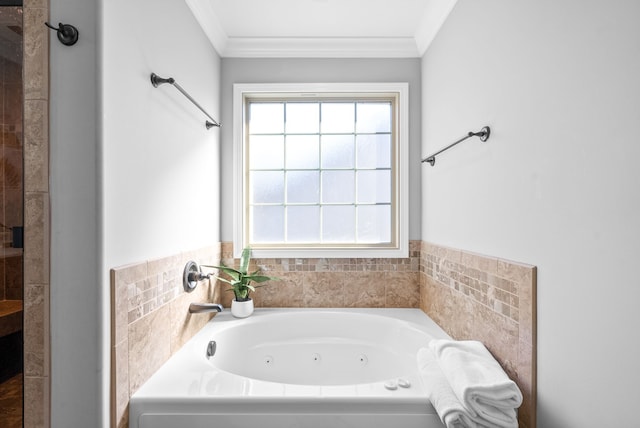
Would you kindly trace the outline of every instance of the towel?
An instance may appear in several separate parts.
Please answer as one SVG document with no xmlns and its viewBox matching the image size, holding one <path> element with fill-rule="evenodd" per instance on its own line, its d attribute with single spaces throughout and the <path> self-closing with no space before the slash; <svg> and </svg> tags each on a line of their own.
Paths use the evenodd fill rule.
<svg viewBox="0 0 640 428">
<path fill-rule="evenodd" d="M 431 349 L 424 347 L 419 350 L 417 356 L 417 361 L 421 376 L 429 399 L 436 410 L 443 424 L 448 428 L 479 428 L 484 427 L 479 418 L 474 418 L 471 414 L 462 404 L 455 394 L 440 367 L 435 355 Z"/>
<path fill-rule="evenodd" d="M 451 388 L 464 407 L 469 410 L 474 420 L 484 420 L 488 426 L 511 428 L 518 428 L 516 409 L 522 404 L 522 394 L 518 387 L 506 374 L 502 368 L 482 343 L 477 341 L 432 340 L 429 344 Z"/>
</svg>

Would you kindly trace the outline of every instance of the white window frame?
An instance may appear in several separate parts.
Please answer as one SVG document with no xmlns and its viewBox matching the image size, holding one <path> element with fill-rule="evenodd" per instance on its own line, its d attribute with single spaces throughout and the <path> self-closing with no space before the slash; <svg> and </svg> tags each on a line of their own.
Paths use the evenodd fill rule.
<svg viewBox="0 0 640 428">
<path fill-rule="evenodd" d="M 247 244 L 248 239 L 245 235 L 246 210 L 244 205 L 246 200 L 245 189 L 246 171 L 245 137 L 246 128 L 244 122 L 245 107 L 244 102 L 245 94 L 274 93 L 303 93 L 309 96 L 325 93 L 398 93 L 397 142 L 396 154 L 398 158 L 396 168 L 397 189 L 395 246 L 377 247 L 373 245 L 366 247 L 335 247 L 331 248 L 309 247 L 281 248 L 253 248 L 253 256 L 261 258 L 407 258 L 409 242 L 408 237 L 409 214 L 408 199 L 408 162 L 409 134 L 408 111 L 409 101 L 408 82 L 389 82 L 387 83 L 265 83 L 233 84 L 233 162 L 234 168 L 233 197 L 234 201 L 233 224 L 233 238 L 234 256 L 239 257 L 242 250 Z"/>
</svg>

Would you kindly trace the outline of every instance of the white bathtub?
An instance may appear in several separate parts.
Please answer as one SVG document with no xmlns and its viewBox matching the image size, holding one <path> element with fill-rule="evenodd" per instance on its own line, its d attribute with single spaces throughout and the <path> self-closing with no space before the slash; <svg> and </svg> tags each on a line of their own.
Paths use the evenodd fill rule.
<svg viewBox="0 0 640 428">
<path fill-rule="evenodd" d="M 448 338 L 445 332 L 418 309 L 258 309 L 250 318 L 233 319 L 228 311 L 219 314 L 166 363 L 130 398 L 130 428 L 205 428 L 216 427 L 235 428 L 254 427 L 269 428 L 300 427 L 304 428 L 349 427 L 440 428 L 444 426 L 426 397 L 425 387 L 417 371 L 416 352 L 433 338 Z M 215 354 L 209 359 L 206 354 L 209 341 L 215 341 Z"/>
</svg>

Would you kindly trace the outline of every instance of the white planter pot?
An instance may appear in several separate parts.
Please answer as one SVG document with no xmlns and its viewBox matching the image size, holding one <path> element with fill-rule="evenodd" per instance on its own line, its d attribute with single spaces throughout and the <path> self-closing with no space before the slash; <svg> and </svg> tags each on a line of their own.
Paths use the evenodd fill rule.
<svg viewBox="0 0 640 428">
<path fill-rule="evenodd" d="M 231 312 L 234 317 L 239 318 L 245 318 L 249 316 L 253 313 L 254 309 L 254 304 L 252 299 L 245 301 L 236 301 L 234 298 L 231 305 Z"/>
</svg>

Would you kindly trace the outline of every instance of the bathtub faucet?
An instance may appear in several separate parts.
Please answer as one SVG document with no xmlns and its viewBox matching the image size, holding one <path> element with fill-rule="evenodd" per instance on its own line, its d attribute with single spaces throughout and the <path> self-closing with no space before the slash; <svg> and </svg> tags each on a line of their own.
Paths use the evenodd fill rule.
<svg viewBox="0 0 640 428">
<path fill-rule="evenodd" d="M 202 313 L 219 312 L 223 312 L 223 307 L 221 304 L 213 303 L 191 303 L 189 307 L 189 313 Z"/>
</svg>

